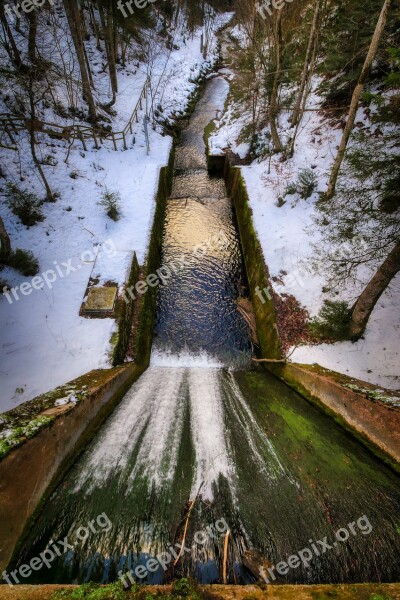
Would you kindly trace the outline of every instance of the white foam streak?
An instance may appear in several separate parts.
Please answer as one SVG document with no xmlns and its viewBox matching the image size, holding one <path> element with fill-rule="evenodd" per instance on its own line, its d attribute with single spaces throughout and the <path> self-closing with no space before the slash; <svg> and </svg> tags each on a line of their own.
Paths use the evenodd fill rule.
<svg viewBox="0 0 400 600">
<path fill-rule="evenodd" d="M 233 374 L 230 371 L 227 386 L 227 394 L 231 397 L 232 403 L 235 408 L 235 413 L 239 423 L 244 430 L 253 455 L 259 466 L 260 470 L 266 473 L 269 479 L 278 479 L 283 476 L 293 483 L 296 483 L 293 477 L 286 469 L 280 460 L 271 441 L 256 421 L 242 394 L 239 387 L 234 378 Z M 259 451 L 260 446 L 267 450 L 269 458 L 268 463 Z"/>
<path fill-rule="evenodd" d="M 217 482 L 221 474 L 228 479 L 233 487 L 235 476 L 235 468 L 229 455 L 227 443 L 227 432 L 225 431 L 221 390 L 219 385 L 220 371 L 204 371 L 200 369 L 190 369 L 189 374 L 189 381 L 191 416 L 192 435 L 196 453 L 196 470 L 192 488 L 192 498 L 196 495 L 201 485 L 201 494 L 204 498 L 213 499 L 212 486 L 213 482 Z"/>
<path fill-rule="evenodd" d="M 126 480 L 131 480 L 139 473 L 150 478 L 156 486 L 160 486 L 164 480 L 171 478 L 175 471 L 183 421 L 184 403 L 179 391 L 184 375 L 183 371 L 149 369 L 131 389 L 104 427 L 93 449 L 84 463 L 76 488 L 80 489 L 85 482 L 90 482 L 90 489 L 105 482 L 115 471 L 126 472 L 134 447 L 140 443 L 138 454 L 133 470 L 124 473 Z"/>
<path fill-rule="evenodd" d="M 193 354 L 188 351 L 184 351 L 179 354 L 166 353 L 155 349 L 152 354 L 151 359 L 151 367 L 170 368 L 178 368 L 185 369 L 190 368 L 213 369 L 220 369 L 224 366 L 218 361 L 205 352 L 197 354 Z"/>
</svg>

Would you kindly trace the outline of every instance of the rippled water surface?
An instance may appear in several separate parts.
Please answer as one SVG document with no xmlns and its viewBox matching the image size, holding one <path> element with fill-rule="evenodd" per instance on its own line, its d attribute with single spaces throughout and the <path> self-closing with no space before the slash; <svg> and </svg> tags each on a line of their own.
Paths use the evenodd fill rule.
<svg viewBox="0 0 400 600">
<path fill-rule="evenodd" d="M 163 266 L 171 268 L 172 275 L 160 289 L 153 365 L 163 363 L 166 355 L 179 356 L 192 356 L 205 355 L 220 364 L 235 366 L 249 364 L 251 349 L 247 326 L 237 309 L 237 300 L 245 291 L 244 270 L 238 234 L 235 225 L 232 204 L 227 195 L 224 179 L 209 176 L 205 152 L 204 129 L 223 105 L 227 90 L 227 82 L 222 78 L 217 78 L 209 82 L 187 128 L 184 132 L 176 153 L 176 167 L 171 196 L 168 202 L 163 245 Z M 171 266 L 180 266 L 177 272 Z"/>
</svg>

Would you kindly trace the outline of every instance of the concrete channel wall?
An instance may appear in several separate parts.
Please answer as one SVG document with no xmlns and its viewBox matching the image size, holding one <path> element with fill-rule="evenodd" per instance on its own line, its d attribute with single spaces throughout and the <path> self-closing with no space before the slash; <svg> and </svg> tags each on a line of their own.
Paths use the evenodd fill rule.
<svg viewBox="0 0 400 600">
<path fill-rule="evenodd" d="M 261 246 L 254 227 L 247 189 L 240 168 L 231 167 L 227 161 L 224 170 L 228 193 L 232 199 L 235 210 L 247 274 L 257 325 L 258 336 L 263 357 L 270 359 L 280 359 L 282 355 L 280 341 L 276 321 L 274 305 L 272 299 L 265 295 L 264 303 L 256 293 L 257 288 L 260 290 L 271 289 L 268 268 L 265 262 Z"/>
<path fill-rule="evenodd" d="M 203 598 L 211 598 L 229 600 L 328 600 L 400 600 L 400 584 L 357 584 L 355 585 L 273 585 L 261 587 L 255 586 L 241 586 L 225 585 L 199 586 L 198 590 Z M 64 590 L 73 592 L 76 588 L 72 586 L 57 586 L 53 585 L 33 586 L 20 586 L 12 588 L 0 585 L 0 600 L 51 600 L 54 596 L 54 592 Z M 165 594 L 169 599 L 173 586 L 146 586 L 146 592 L 153 594 L 152 599 L 156 597 L 162 600 Z M 144 597 L 144 591 L 139 594 L 132 594 L 125 592 L 126 600 L 137 600 Z"/>
<path fill-rule="evenodd" d="M 132 385 L 149 366 L 157 299 L 157 290 L 152 288 L 141 298 L 137 307 L 137 328 L 133 336 L 132 347 L 136 362 L 107 370 L 94 371 L 18 407 L 2 416 L 6 426 L 20 435 L 15 445 L 2 453 L 0 448 L 0 572 L 7 567 L 29 528 L 36 513 L 106 419 Z M 146 263 L 139 273 L 139 266 L 134 261 L 127 286 L 157 270 L 161 264 L 162 239 L 167 199 L 170 193 L 173 171 L 174 153 L 172 149 L 168 165 L 160 170 L 155 213 Z M 118 334 L 113 354 L 114 364 L 123 364 L 132 328 L 133 305 L 120 312 Z"/>
<path fill-rule="evenodd" d="M 281 379 L 308 400 L 330 415 L 342 426 L 353 434 L 381 459 L 400 473 L 400 409 L 383 403 L 379 398 L 378 388 L 367 383 L 358 381 L 317 366 L 309 367 L 290 363 L 282 364 L 266 363 L 265 368 Z M 254 309 L 262 358 L 271 359 L 282 359 L 281 347 L 273 300 L 267 300 L 263 304 L 254 290 L 258 289 L 270 288 L 270 276 L 254 226 L 248 193 L 240 168 L 231 166 L 228 157 L 217 157 L 209 156 L 209 169 L 214 172 L 223 172 L 229 193 L 234 205 Z"/>
</svg>

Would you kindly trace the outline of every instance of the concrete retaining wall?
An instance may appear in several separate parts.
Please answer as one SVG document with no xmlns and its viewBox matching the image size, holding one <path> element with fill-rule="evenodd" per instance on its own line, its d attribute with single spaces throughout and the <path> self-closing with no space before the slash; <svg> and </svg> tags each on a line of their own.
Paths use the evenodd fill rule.
<svg viewBox="0 0 400 600">
<path fill-rule="evenodd" d="M 281 346 L 277 326 L 273 301 L 264 294 L 264 301 L 256 294 L 256 290 L 270 289 L 269 273 L 257 235 L 253 225 L 252 212 L 250 207 L 248 194 L 245 183 L 239 168 L 230 166 L 227 161 L 225 168 L 225 178 L 229 194 L 233 201 L 235 209 L 244 258 L 255 314 L 258 335 L 262 356 L 271 359 L 278 359 L 282 358 Z"/>
<path fill-rule="evenodd" d="M 41 396 L 7 413 L 8 422 L 18 430 L 21 422 L 29 432 L 30 423 L 43 421 L 30 439 L 23 436 L 5 457 L 0 458 L 0 573 L 9 564 L 18 543 L 22 543 L 25 531 L 29 530 L 30 522 L 35 513 L 64 475 L 67 469 L 77 458 L 86 445 L 132 385 L 148 367 L 150 361 L 157 297 L 157 289 L 151 289 L 141 298 L 138 310 L 138 326 L 132 342 L 136 357 L 135 363 L 109 370 L 94 371 L 47 394 Z M 162 239 L 167 197 L 170 193 L 173 173 L 174 153 L 172 149 L 168 166 L 161 169 L 156 200 L 156 208 L 146 264 L 143 268 L 144 275 L 155 273 L 161 263 Z M 129 324 L 133 311 L 133 305 L 125 307 L 121 319 L 118 338 L 114 353 L 114 361 L 123 363 L 131 328 Z M 77 391 L 78 402 L 55 407 L 57 400 L 71 395 L 70 390 Z M 128 284 L 134 284 L 139 278 L 139 266 L 134 258 Z"/>
<path fill-rule="evenodd" d="M 318 366 L 306 366 L 288 363 L 281 366 L 270 366 L 269 370 L 279 377 L 299 393 L 331 415 L 343 426 L 350 431 L 371 450 L 400 473 L 400 409 L 388 406 L 380 401 L 369 398 L 364 394 L 347 387 L 353 380 L 342 375 L 331 372 Z M 361 387 L 367 386 L 371 388 L 375 387 L 359 382 Z"/>
<path fill-rule="evenodd" d="M 8 565 L 18 541 L 36 509 L 69 466 L 77 457 L 98 428 L 138 377 L 143 373 L 144 369 L 133 365 L 105 371 L 95 371 L 69 384 L 71 388 L 80 389 L 86 385 L 85 397 L 76 404 L 72 403 L 59 407 L 47 408 L 38 415 L 52 418 L 49 425 L 42 429 L 33 437 L 14 450 L 0 461 L 0 572 Z M 59 393 L 60 398 L 64 397 L 66 388 L 62 387 Z"/>
<path fill-rule="evenodd" d="M 199 591 L 203 593 L 205 598 L 210 598 L 232 600 L 260 600 L 264 599 L 277 600 L 373 600 L 400 600 L 400 584 L 359 584 L 357 585 L 298 585 L 294 586 L 278 585 L 265 586 L 265 590 L 257 586 L 232 586 L 226 585 L 200 586 Z M 52 585 L 40 586 L 20 586 L 12 588 L 0 585 L 0 596 L 2 600 L 51 600 L 55 591 L 64 590 L 71 590 L 71 595 L 75 588 L 71 586 L 56 586 Z M 173 586 L 143 586 L 144 589 L 155 596 L 158 592 L 160 599 L 171 592 Z M 125 593 L 126 600 L 137 600 L 144 595 Z"/>
<path fill-rule="evenodd" d="M 384 461 L 400 473 L 400 410 L 386 405 L 379 401 L 375 401 L 363 394 L 349 388 L 346 384 L 351 384 L 354 380 L 318 367 L 308 367 L 289 363 L 280 365 L 266 363 L 265 367 L 306 398 L 334 417 L 336 421 L 353 434 Z M 248 278 L 256 319 L 262 357 L 269 359 L 280 359 L 282 355 L 273 301 L 266 299 L 264 304 L 255 292 L 256 289 L 270 288 L 269 272 L 254 228 L 248 194 L 245 183 L 239 168 L 230 166 L 228 158 L 225 159 L 224 173 L 229 193 L 233 200 L 237 218 Z M 360 381 L 360 388 L 370 387 L 373 391 L 376 387 Z M 209 163 L 215 168 L 217 164 Z"/>
</svg>

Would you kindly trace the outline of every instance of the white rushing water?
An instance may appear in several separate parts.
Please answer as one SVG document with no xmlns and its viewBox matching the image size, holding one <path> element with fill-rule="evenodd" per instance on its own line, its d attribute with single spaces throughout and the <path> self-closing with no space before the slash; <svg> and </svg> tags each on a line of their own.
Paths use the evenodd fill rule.
<svg viewBox="0 0 400 600">
<path fill-rule="evenodd" d="M 269 439 L 257 424 L 232 375 L 226 376 L 222 370 L 210 368 L 159 368 L 151 367 L 131 389 L 103 428 L 91 451 L 83 461 L 79 477 L 74 491 L 85 489 L 85 493 L 91 493 L 94 488 L 103 486 L 109 477 L 117 473 L 130 490 L 138 478 L 146 478 L 149 489 L 161 490 L 173 481 L 178 464 L 185 418 L 190 419 L 191 437 L 195 453 L 195 464 L 190 497 L 195 498 L 201 486 L 201 496 L 208 500 L 213 500 L 213 485 L 218 483 L 221 476 L 227 479 L 234 497 L 237 479 L 229 432 L 226 426 L 226 401 L 235 415 L 235 425 L 243 429 L 250 442 L 253 458 L 260 471 L 265 471 L 271 481 L 282 475 L 288 476 Z"/>
</svg>

